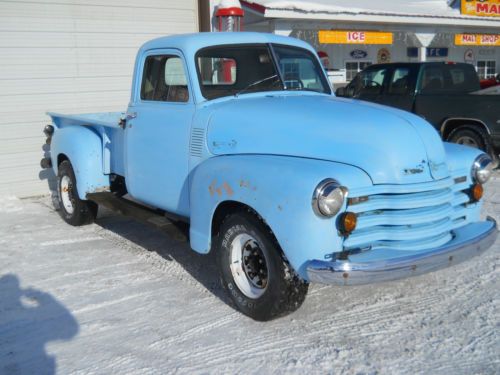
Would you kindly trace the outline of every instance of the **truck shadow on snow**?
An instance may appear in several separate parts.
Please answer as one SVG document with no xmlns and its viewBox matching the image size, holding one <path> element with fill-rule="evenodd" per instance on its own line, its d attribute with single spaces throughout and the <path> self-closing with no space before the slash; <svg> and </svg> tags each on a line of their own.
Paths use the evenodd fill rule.
<svg viewBox="0 0 500 375">
<path fill-rule="evenodd" d="M 18 277 L 12 274 L 0 275 L 0 374 L 37 374 L 50 375 L 56 373 L 56 362 L 55 357 L 48 355 L 45 349 L 47 343 L 56 340 L 69 340 L 76 336 L 79 330 L 79 326 L 76 320 L 64 306 L 49 294 L 33 288 L 21 289 Z"/>
<path fill-rule="evenodd" d="M 175 262 L 179 265 L 207 290 L 226 304 L 232 307 L 231 301 L 227 298 L 220 281 L 215 257 L 213 252 L 206 255 L 199 254 L 192 250 L 187 242 L 180 242 L 176 240 L 170 235 L 155 227 L 115 213 L 102 207 L 99 207 L 99 213 L 95 223 L 105 229 L 139 246 L 149 252 L 155 252 L 168 262 Z M 175 273 L 175 267 L 171 267 L 163 262 L 157 262 L 152 259 L 154 265 L 159 268 L 169 273 Z M 179 278 L 183 277 L 181 272 Z"/>
</svg>

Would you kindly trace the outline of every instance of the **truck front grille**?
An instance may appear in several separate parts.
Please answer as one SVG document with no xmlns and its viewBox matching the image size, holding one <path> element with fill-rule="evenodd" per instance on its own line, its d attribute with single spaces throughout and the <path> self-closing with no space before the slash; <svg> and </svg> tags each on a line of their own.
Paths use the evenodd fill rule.
<svg viewBox="0 0 500 375">
<path fill-rule="evenodd" d="M 466 192 L 470 185 L 467 178 L 461 177 L 451 177 L 440 181 L 422 184 L 400 185 L 377 185 L 367 189 L 354 190 L 350 192 L 347 210 L 356 213 L 358 217 L 358 223 L 355 231 L 344 240 L 344 251 L 386 249 L 416 251 L 440 246 L 453 239 L 452 230 L 467 224 L 467 205 L 470 199 Z"/>
</svg>

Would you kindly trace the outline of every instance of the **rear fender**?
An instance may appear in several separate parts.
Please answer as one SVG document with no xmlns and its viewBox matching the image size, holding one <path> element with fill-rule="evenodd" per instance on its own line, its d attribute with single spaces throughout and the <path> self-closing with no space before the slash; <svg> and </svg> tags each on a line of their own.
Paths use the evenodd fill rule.
<svg viewBox="0 0 500 375">
<path fill-rule="evenodd" d="M 303 278 L 307 278 L 304 265 L 309 259 L 326 259 L 342 249 L 342 239 L 337 235 L 336 218 L 326 219 L 318 216 L 314 213 L 311 205 L 313 192 L 317 185 L 326 178 L 335 178 L 342 184 L 353 188 L 371 185 L 371 180 L 365 172 L 353 166 L 317 160 L 277 156 L 255 155 L 234 155 L 211 158 L 197 166 L 191 175 L 190 201 L 191 199 L 190 232 L 191 247 L 197 252 L 209 253 L 212 243 L 212 224 L 217 207 L 224 202 L 231 201 L 240 203 L 250 207 L 259 214 L 272 231 L 291 265 Z"/>
<path fill-rule="evenodd" d="M 94 192 L 98 190 L 109 188 L 109 176 L 103 173 L 102 141 L 100 136 L 90 128 L 81 126 L 65 126 L 56 129 L 52 138 L 51 147 L 51 156 L 54 172 L 57 176 L 58 170 L 58 162 L 62 155 L 66 156 L 72 164 L 76 179 L 79 198 L 83 200 L 86 199 L 86 194 Z"/>
</svg>

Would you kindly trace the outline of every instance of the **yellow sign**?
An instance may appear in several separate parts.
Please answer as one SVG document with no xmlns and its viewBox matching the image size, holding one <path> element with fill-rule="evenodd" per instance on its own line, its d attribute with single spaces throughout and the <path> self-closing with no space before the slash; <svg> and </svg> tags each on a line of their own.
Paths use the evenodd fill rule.
<svg viewBox="0 0 500 375">
<path fill-rule="evenodd" d="M 487 16 L 500 17 L 500 0 L 461 0 L 461 13 L 466 15 L 481 16 Z"/>
<path fill-rule="evenodd" d="M 393 44 L 393 34 L 389 32 L 358 31 L 348 31 L 326 30 L 321 30 L 318 32 L 319 44 L 364 44 L 368 45 L 379 44 Z"/>
<path fill-rule="evenodd" d="M 500 34 L 455 34 L 455 44 L 461 46 L 500 46 Z"/>
</svg>

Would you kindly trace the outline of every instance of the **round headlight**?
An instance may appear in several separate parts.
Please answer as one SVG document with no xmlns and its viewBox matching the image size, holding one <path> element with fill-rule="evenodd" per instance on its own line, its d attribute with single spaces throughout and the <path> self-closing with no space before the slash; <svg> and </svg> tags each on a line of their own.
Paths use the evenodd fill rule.
<svg viewBox="0 0 500 375">
<path fill-rule="evenodd" d="M 481 184 L 483 184 L 487 182 L 491 176 L 493 170 L 495 165 L 489 155 L 483 154 L 476 158 L 473 164 L 471 173 L 473 180 Z"/>
<path fill-rule="evenodd" d="M 346 187 L 342 186 L 336 181 L 332 179 L 325 179 L 316 188 L 313 195 L 312 206 L 315 213 L 320 216 L 327 217 L 333 217 L 339 212 L 348 194 L 348 190 Z"/>
</svg>

